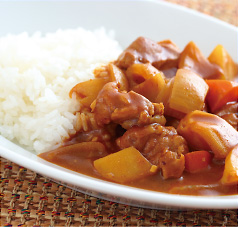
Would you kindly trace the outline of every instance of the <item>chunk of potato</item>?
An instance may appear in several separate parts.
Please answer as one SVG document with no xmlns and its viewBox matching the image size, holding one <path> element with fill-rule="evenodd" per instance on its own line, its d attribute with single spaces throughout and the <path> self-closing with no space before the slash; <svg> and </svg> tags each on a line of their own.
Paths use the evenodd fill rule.
<svg viewBox="0 0 238 227">
<path fill-rule="evenodd" d="M 184 117 L 185 115 L 186 114 L 181 112 L 170 108 L 169 103 L 169 102 L 171 95 L 174 83 L 174 81 L 175 77 L 173 77 L 164 85 L 156 98 L 156 101 L 154 101 L 158 103 L 162 102 L 164 106 L 164 114 L 168 116 L 173 117 L 177 119 L 180 119 Z"/>
<path fill-rule="evenodd" d="M 134 181 L 156 173 L 157 167 L 151 164 L 138 150 L 133 147 L 130 147 L 96 160 L 94 162 L 94 166 L 100 175 L 109 180 L 119 183 L 124 183 Z"/>
<path fill-rule="evenodd" d="M 129 89 L 129 84 L 127 79 L 125 75 L 122 70 L 115 65 L 111 63 L 109 63 L 108 66 L 109 76 L 109 80 L 112 82 L 117 82 L 118 87 L 122 92 L 123 90 L 128 91 Z"/>
<path fill-rule="evenodd" d="M 97 79 L 93 79 L 79 83 L 72 88 L 69 94 L 71 98 L 73 93 L 76 93 L 77 98 L 79 99 L 81 104 L 86 107 L 90 107 L 91 103 L 95 100 L 99 92 L 108 81 L 106 79 L 102 78 L 95 78 Z"/>
<path fill-rule="evenodd" d="M 230 151 L 225 160 L 225 166 L 222 178 L 221 177 L 221 182 L 224 184 L 228 185 L 233 184 L 238 184 L 238 145 L 237 145 Z"/>
<path fill-rule="evenodd" d="M 222 45 L 217 45 L 208 58 L 208 60 L 212 63 L 217 65 L 221 67 L 223 71 L 224 75 L 223 74 L 224 78 L 222 79 L 230 80 L 234 80 L 238 73 L 238 65 L 236 64 L 235 63 L 229 54 L 226 50 Z"/>
<path fill-rule="evenodd" d="M 143 83 L 139 84 L 132 89 L 133 90 L 138 93 L 142 95 L 148 99 L 152 102 L 156 102 L 156 99 L 159 93 L 162 89 L 165 84 L 165 82 L 164 77 L 162 73 L 157 73 L 157 74 L 150 78 L 144 81 Z"/>
<path fill-rule="evenodd" d="M 188 113 L 194 110 L 202 110 L 204 107 L 204 103 L 206 95 L 208 91 L 209 86 L 207 84 L 199 75 L 187 69 L 179 69 L 176 74 L 174 81 L 174 85 L 173 86 L 169 103 L 170 108 L 179 111 L 183 113 Z"/>
<path fill-rule="evenodd" d="M 153 66 L 149 63 L 142 64 L 138 63 L 134 63 L 136 64 L 132 64 L 126 71 L 126 75 L 128 79 L 130 87 L 131 88 L 132 88 L 137 85 L 142 83 L 148 79 L 159 73 L 160 71 Z"/>
<path fill-rule="evenodd" d="M 189 146 L 196 150 L 205 150 L 210 151 L 210 150 L 214 153 L 214 157 L 218 159 L 225 159 L 231 149 L 238 144 L 238 132 L 228 123 L 223 119 L 213 114 L 211 114 L 201 111 L 196 110 L 186 115 L 186 117 L 181 120 L 179 124 L 177 129 L 179 134 L 183 136 L 187 141 Z"/>
</svg>

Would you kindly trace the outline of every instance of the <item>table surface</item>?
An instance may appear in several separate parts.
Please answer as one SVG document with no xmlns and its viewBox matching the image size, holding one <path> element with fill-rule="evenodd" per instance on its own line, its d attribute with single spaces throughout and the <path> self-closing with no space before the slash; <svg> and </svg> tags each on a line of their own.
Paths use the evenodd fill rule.
<svg viewBox="0 0 238 227">
<path fill-rule="evenodd" d="M 0 159 L 1 169 L 0 194 L 1 210 L 1 226 L 103 226 L 111 226 L 115 225 L 120 226 L 212 226 L 238 226 L 238 210 L 197 210 L 181 211 L 148 209 L 135 207 L 103 200 L 78 192 L 56 183 L 52 182 L 32 171 L 9 161 L 3 158 Z M 165 0 L 175 4 L 179 4 L 184 6 L 218 18 L 231 24 L 238 26 L 238 0 Z"/>
</svg>

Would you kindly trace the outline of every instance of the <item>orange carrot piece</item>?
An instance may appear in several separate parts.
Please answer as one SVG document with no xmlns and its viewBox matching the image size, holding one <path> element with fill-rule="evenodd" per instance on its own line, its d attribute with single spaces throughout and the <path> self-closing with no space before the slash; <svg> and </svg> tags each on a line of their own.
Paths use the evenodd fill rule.
<svg viewBox="0 0 238 227">
<path fill-rule="evenodd" d="M 185 154 L 185 170 L 191 173 L 197 172 L 204 169 L 205 168 L 211 163 L 213 155 L 207 151 L 203 150 L 198 150 L 200 151 L 196 151 Z"/>
<path fill-rule="evenodd" d="M 236 82 L 225 80 L 206 80 L 206 81 L 209 86 L 209 90 L 206 99 L 209 107 L 212 113 L 216 112 L 218 110 L 228 102 L 237 101 L 238 99 L 238 83 Z"/>
</svg>

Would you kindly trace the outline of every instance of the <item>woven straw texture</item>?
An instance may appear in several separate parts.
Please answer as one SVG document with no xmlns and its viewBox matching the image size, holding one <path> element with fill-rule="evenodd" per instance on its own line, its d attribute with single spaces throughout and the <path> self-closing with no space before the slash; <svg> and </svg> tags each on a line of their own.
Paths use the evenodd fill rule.
<svg viewBox="0 0 238 227">
<path fill-rule="evenodd" d="M 43 177 L 21 166 L 15 164 L 3 158 L 0 159 L 1 171 L 0 192 L 1 214 L 1 226 L 59 226 L 57 227 L 66 226 L 238 226 L 238 210 L 200 210 L 178 211 L 144 209 L 103 200 L 75 191 L 64 186 L 50 181 Z M 167 1 L 185 6 L 216 17 L 234 25 L 238 26 L 238 0 L 167 0 Z"/>
</svg>

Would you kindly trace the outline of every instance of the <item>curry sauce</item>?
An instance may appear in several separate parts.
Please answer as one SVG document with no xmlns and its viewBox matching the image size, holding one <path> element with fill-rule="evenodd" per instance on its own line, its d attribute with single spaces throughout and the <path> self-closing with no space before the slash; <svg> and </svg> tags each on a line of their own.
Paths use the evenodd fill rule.
<svg viewBox="0 0 238 227">
<path fill-rule="evenodd" d="M 222 176 L 224 168 L 224 163 L 211 163 L 211 165 L 202 171 L 192 174 L 184 172 L 182 177 L 178 179 L 170 179 L 164 180 L 164 179 L 160 172 L 155 175 L 144 178 L 140 180 L 128 183 L 126 185 L 138 188 L 162 192 L 175 194 L 194 195 L 202 195 L 206 196 L 217 195 L 232 195 L 238 193 L 238 186 L 236 185 L 226 186 L 221 184 L 220 180 Z M 79 154 L 81 154 L 88 151 L 78 152 L 72 152 L 72 150 L 68 150 L 68 152 L 61 153 L 61 154 L 54 151 L 51 151 L 40 154 L 40 157 L 50 162 L 68 169 L 93 177 L 104 180 L 108 180 L 100 176 L 95 169 L 93 165 L 93 161 L 97 158 L 91 158 L 91 159 L 83 157 Z"/>
</svg>

